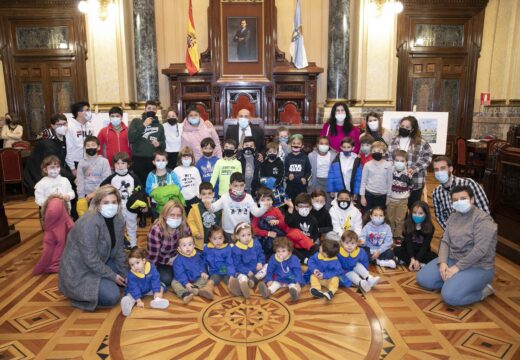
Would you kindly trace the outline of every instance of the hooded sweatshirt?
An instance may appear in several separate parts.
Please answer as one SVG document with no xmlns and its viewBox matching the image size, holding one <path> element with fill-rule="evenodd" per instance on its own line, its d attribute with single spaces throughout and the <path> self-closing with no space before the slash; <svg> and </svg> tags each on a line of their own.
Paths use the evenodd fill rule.
<svg viewBox="0 0 520 360">
<path fill-rule="evenodd" d="M 158 149 L 165 150 L 165 137 L 163 125 L 159 121 L 157 117 L 154 117 L 152 123 L 145 127 L 143 124 L 147 116 L 143 113 L 142 118 L 134 118 L 129 125 L 128 136 L 129 141 L 132 147 L 133 156 L 141 157 L 152 158 L 153 154 L 156 149 L 150 141 L 154 138 L 158 141 L 160 145 Z"/>
<path fill-rule="evenodd" d="M 111 167 L 113 167 L 112 159 L 115 154 L 119 152 L 126 152 L 130 157 L 132 153 L 131 151 L 129 142 L 128 137 L 128 128 L 125 123 L 121 123 L 121 129 L 119 132 L 115 131 L 112 124 L 110 124 L 106 127 L 100 130 L 97 137 L 100 143 L 100 149 L 99 154 L 104 156 L 109 162 Z"/>
<path fill-rule="evenodd" d="M 108 160 L 100 155 L 93 157 L 87 157 L 79 162 L 78 166 L 76 183 L 77 187 L 78 198 L 82 198 L 96 190 L 107 177 L 111 175 L 111 169 Z"/>
<path fill-rule="evenodd" d="M 70 169 L 73 170 L 75 169 L 75 162 L 78 162 L 84 158 L 84 141 L 87 135 L 94 135 L 93 131 L 93 127 L 92 123 L 87 121 L 85 124 L 82 124 L 75 119 L 70 119 L 68 122 L 68 126 L 67 131 L 65 136 L 66 140 L 66 145 L 67 149 L 66 154 L 66 162 Z"/>
<path fill-rule="evenodd" d="M 331 203 L 330 213 L 333 226 L 333 231 L 337 233 L 340 237 L 345 230 L 353 230 L 356 234 L 361 235 L 362 227 L 362 216 L 359 210 L 354 206 L 352 201 L 349 207 L 345 210 L 341 209 L 338 204 L 335 198 Z"/>
</svg>

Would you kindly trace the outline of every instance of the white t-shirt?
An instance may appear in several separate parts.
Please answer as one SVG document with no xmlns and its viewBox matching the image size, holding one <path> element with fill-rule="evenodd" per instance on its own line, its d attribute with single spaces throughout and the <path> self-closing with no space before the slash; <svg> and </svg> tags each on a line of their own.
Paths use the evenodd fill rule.
<svg viewBox="0 0 520 360">
<path fill-rule="evenodd" d="M 163 125 L 165 135 L 166 143 L 166 152 L 171 153 L 175 152 L 179 152 L 181 145 L 181 139 L 183 127 L 181 122 L 181 124 L 178 123 L 174 125 L 170 125 L 168 122 L 164 122 Z"/>
<path fill-rule="evenodd" d="M 228 192 L 221 197 L 221 198 L 211 205 L 211 212 L 216 212 L 222 209 L 222 227 L 225 232 L 229 234 L 233 233 L 235 226 L 242 222 L 251 223 L 251 216 L 260 217 L 268 210 L 266 208 L 258 206 L 253 199 L 250 194 L 246 194 L 244 199 L 239 202 L 232 200 Z"/>
<path fill-rule="evenodd" d="M 411 139 L 410 137 L 399 137 L 399 149 L 406 151 L 408 151 L 410 145 Z"/>
<path fill-rule="evenodd" d="M 318 154 L 317 159 L 317 175 L 316 173 L 317 178 L 327 178 L 331 162 L 330 155 L 328 151 L 326 154 L 322 156 L 323 155 Z"/>
<path fill-rule="evenodd" d="M 183 196 L 185 200 L 191 200 L 198 195 L 199 191 L 199 187 L 202 181 L 198 170 L 195 166 L 191 166 L 187 167 L 180 165 L 182 166 L 177 166 L 174 170 L 174 172 L 177 176 L 181 185 L 181 191 Z"/>
</svg>

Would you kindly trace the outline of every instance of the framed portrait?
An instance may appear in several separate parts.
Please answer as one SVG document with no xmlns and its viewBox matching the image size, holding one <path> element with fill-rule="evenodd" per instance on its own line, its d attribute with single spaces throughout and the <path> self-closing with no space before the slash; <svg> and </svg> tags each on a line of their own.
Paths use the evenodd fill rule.
<svg viewBox="0 0 520 360">
<path fill-rule="evenodd" d="M 226 20 L 227 32 L 228 55 L 227 62 L 254 62 L 258 61 L 257 26 L 258 18 L 250 16 L 244 17 L 228 16 Z"/>
</svg>

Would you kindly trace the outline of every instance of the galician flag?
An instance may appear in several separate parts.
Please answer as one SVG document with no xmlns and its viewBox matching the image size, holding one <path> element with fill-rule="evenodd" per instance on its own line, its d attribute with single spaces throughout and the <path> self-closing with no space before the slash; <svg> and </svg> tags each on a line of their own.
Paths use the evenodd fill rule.
<svg viewBox="0 0 520 360">
<path fill-rule="evenodd" d="M 196 33 L 195 26 L 192 13 L 192 4 L 191 0 L 189 2 L 188 25 L 187 41 L 186 60 L 185 58 L 186 67 L 190 75 L 196 74 L 200 69 L 200 61 L 198 49 L 198 43 Z"/>
<path fill-rule="evenodd" d="M 300 0 L 297 0 L 294 21 L 294 26 L 290 48 L 290 52 L 292 59 L 292 61 L 296 68 L 301 69 L 307 67 L 308 63 L 302 34 L 301 15 L 300 4 Z"/>
</svg>

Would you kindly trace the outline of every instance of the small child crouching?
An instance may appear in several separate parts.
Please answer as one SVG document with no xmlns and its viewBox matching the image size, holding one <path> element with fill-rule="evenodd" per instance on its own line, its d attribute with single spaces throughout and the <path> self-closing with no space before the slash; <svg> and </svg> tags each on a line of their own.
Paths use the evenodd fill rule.
<svg viewBox="0 0 520 360">
<path fill-rule="evenodd" d="M 173 262 L 173 270 L 174 278 L 171 284 L 174 293 L 186 304 L 190 302 L 196 294 L 197 295 L 209 299 L 213 299 L 213 282 L 208 282 L 209 278 L 202 256 L 195 250 L 193 237 L 187 236 L 179 239 L 178 255 Z"/>
<path fill-rule="evenodd" d="M 225 236 L 222 228 L 214 225 L 209 232 L 209 243 L 205 245 L 202 255 L 208 269 L 209 281 L 214 286 L 218 285 L 223 280 L 228 286 L 231 293 L 235 296 L 240 296 L 241 292 L 238 281 L 234 276 L 235 272 L 235 268 L 233 262 L 232 249 L 230 244 L 225 243 Z"/>
<path fill-rule="evenodd" d="M 252 234 L 251 227 L 248 223 L 242 222 L 235 227 L 233 237 L 236 242 L 233 248 L 233 259 L 240 290 L 245 299 L 250 297 L 250 288 L 253 288 L 258 281 L 265 277 L 266 271 L 265 258 L 262 247 L 259 242 L 253 239 Z"/>
<path fill-rule="evenodd" d="M 339 242 L 326 239 L 321 243 L 319 251 L 309 259 L 308 263 L 307 276 L 310 276 L 310 293 L 317 298 L 325 298 L 330 301 L 338 289 L 339 285 L 339 277 L 342 273 L 342 268 L 337 256 L 339 252 Z M 322 286 L 326 287 L 329 291 L 322 291 Z"/>
<path fill-rule="evenodd" d="M 131 271 L 128 273 L 127 284 L 125 291 L 125 295 L 121 300 L 121 307 L 123 316 L 128 316 L 131 312 L 134 305 L 138 307 L 144 308 L 144 304 L 141 298 L 146 295 L 154 295 L 154 299 L 150 303 L 150 307 L 157 309 L 166 309 L 169 305 L 168 300 L 163 298 L 163 287 L 161 286 L 159 274 L 155 266 L 147 260 L 147 255 L 145 249 L 135 248 L 130 251 L 128 257 L 128 261 Z"/>
<path fill-rule="evenodd" d="M 368 271 L 369 261 L 367 253 L 362 248 L 358 247 L 359 241 L 358 235 L 353 231 L 349 230 L 344 233 L 341 238 L 341 246 L 338 257 L 345 275 L 351 283 L 357 286 L 365 292 L 369 292 L 379 281 L 381 277 L 373 277 Z"/>
<path fill-rule="evenodd" d="M 282 287 L 288 287 L 292 302 L 296 301 L 299 297 L 301 290 L 301 285 L 304 284 L 300 262 L 296 256 L 292 255 L 293 245 L 291 241 L 284 237 L 279 237 L 274 242 L 274 246 L 275 254 L 272 255 L 267 266 L 267 273 L 264 280 L 268 283 L 261 282 L 258 287 L 260 292 L 265 299 L 269 297 Z"/>
</svg>

